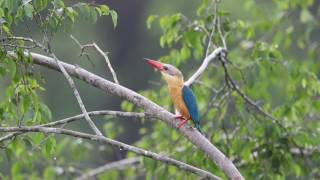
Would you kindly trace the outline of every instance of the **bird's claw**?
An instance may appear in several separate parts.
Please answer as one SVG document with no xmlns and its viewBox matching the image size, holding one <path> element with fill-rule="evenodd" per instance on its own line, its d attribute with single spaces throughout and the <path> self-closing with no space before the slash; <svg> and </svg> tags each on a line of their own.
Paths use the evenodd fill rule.
<svg viewBox="0 0 320 180">
<path fill-rule="evenodd" d="M 182 121 L 186 119 L 181 115 L 177 115 L 176 114 L 175 119 Z"/>
<path fill-rule="evenodd" d="M 187 123 L 188 119 L 185 118 L 181 115 L 177 115 L 176 114 L 175 119 L 180 120 L 180 122 L 178 126 L 178 130 L 180 128 Z"/>
<path fill-rule="evenodd" d="M 180 128 L 187 123 L 187 121 L 189 120 L 186 119 L 182 120 L 178 126 L 178 130 Z"/>
</svg>

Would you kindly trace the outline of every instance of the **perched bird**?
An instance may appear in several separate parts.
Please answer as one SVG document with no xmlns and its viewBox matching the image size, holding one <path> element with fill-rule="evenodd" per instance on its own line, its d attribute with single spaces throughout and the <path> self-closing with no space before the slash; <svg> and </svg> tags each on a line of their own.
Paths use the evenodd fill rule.
<svg viewBox="0 0 320 180">
<path fill-rule="evenodd" d="M 187 86 L 184 85 L 184 81 L 183 74 L 175 67 L 169 64 L 160 63 L 160 62 L 153 60 L 145 58 L 150 65 L 161 72 L 161 73 L 165 79 L 168 85 L 170 95 L 176 108 L 179 112 L 182 115 L 177 115 L 175 118 L 181 121 L 178 127 L 179 128 L 183 126 L 187 121 L 191 119 L 194 123 L 196 128 L 201 132 L 199 115 L 198 110 L 197 102 L 192 90 Z"/>
</svg>

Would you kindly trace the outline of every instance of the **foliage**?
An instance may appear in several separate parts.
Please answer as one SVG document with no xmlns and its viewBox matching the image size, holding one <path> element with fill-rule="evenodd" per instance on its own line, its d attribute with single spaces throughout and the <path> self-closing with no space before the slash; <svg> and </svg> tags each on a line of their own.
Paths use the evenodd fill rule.
<svg viewBox="0 0 320 180">
<path fill-rule="evenodd" d="M 320 88 L 319 75 L 319 43 L 315 40 L 319 26 L 320 10 L 313 10 L 314 1 L 289 0 L 264 2 L 246 0 L 238 6 L 246 16 L 235 16 L 233 11 L 223 11 L 228 1 L 203 0 L 194 11 L 195 18 L 191 19 L 180 12 L 170 15 L 151 15 L 146 23 L 148 29 L 154 30 L 156 22 L 162 33 L 159 43 L 161 47 L 169 51 L 160 60 L 172 64 L 183 70 L 186 79 L 192 74 L 206 56 L 206 50 L 210 52 L 219 46 L 223 46 L 221 35 L 226 35 L 229 62 L 227 67 L 234 81 L 239 85 L 242 92 L 255 101 L 266 112 L 270 113 L 276 120 L 264 116 L 254 107 L 248 104 L 244 98 L 225 84 L 225 74 L 221 64 L 216 60 L 199 79 L 203 83 L 196 83 L 191 86 L 197 97 L 200 109 L 202 126 L 206 136 L 234 162 L 244 176 L 250 179 L 315 179 L 320 176 L 319 135 Z M 99 5 L 91 3 L 81 3 L 71 4 L 61 0 L 0 0 L 1 45 L 0 50 L 0 77 L 10 82 L 6 88 L 6 96 L 0 103 L 0 126 L 36 125 L 51 121 L 52 115 L 46 104 L 42 102 L 39 93 L 46 90 L 42 87 L 45 82 L 40 73 L 34 70 L 32 59 L 26 54 L 31 45 L 23 41 L 10 39 L 15 33 L 16 26 L 27 21 L 37 23 L 39 32 L 50 41 L 58 31 L 71 31 L 74 23 L 81 18 L 95 24 L 100 16 L 110 16 L 115 28 L 118 20 L 118 14 L 106 5 Z M 74 140 L 64 137 L 59 138 L 47 134 L 36 133 L 19 136 L 7 142 L 1 142 L 0 167 L 1 179 L 52 179 L 76 176 L 81 163 L 93 161 L 91 153 L 94 145 L 80 139 Z M 214 173 L 219 176 L 224 177 L 223 173 L 202 153 L 176 131 L 160 121 L 148 129 L 144 127 L 140 129 L 141 139 L 135 145 L 157 152 L 163 153 Z M 144 169 L 129 168 L 122 171 L 110 171 L 100 175 L 99 179 L 118 179 L 122 177 L 146 177 L 146 179 L 196 179 L 195 175 L 187 175 L 171 166 L 148 159 L 143 159 Z M 139 92 L 173 112 L 174 111 L 166 86 L 155 90 L 146 90 Z M 116 137 L 125 129 L 109 121 L 102 126 L 112 139 Z M 142 111 L 124 100 L 121 108 L 128 111 Z M 7 50 L 13 50 L 18 56 L 15 60 L 6 56 Z M 105 153 L 115 150 L 109 147 L 100 146 Z M 191 71 L 186 71 L 190 64 L 194 65 Z M 209 40 L 213 44 L 208 48 Z M 128 157 L 135 156 L 131 152 Z"/>
<path fill-rule="evenodd" d="M 45 82 L 41 74 L 34 69 L 32 57 L 28 55 L 29 49 L 34 48 L 32 42 L 31 44 L 22 40 L 11 39 L 14 36 L 18 36 L 14 32 L 16 26 L 25 22 L 35 22 L 39 31 L 49 43 L 56 33 L 62 30 L 67 31 L 72 30 L 72 25 L 79 19 L 83 19 L 93 23 L 97 22 L 98 17 L 110 15 L 115 28 L 117 24 L 117 13 L 106 5 L 100 5 L 84 3 L 79 3 L 68 5 L 63 0 L 56 0 L 52 1 L 44 0 L 0 0 L 1 37 L 0 56 L 0 78 L 10 82 L 6 88 L 5 97 L 0 103 L 0 126 L 27 126 L 43 124 L 52 120 L 52 115 L 50 110 L 45 103 L 42 102 L 40 95 L 45 90 L 42 86 Z M 16 137 L 7 142 L 5 141 L 0 142 L 1 149 L 0 164 L 0 179 L 54 179 L 60 177 L 73 175 L 75 170 L 71 166 L 66 171 L 64 167 L 68 159 L 64 158 L 67 148 L 71 159 L 78 162 L 82 158 L 86 158 L 91 147 L 89 143 L 78 140 L 70 142 L 70 138 L 64 138 L 58 141 L 53 135 L 35 133 Z M 17 54 L 17 58 L 13 59 L 8 57 L 6 52 L 11 50 Z M 29 28 L 27 33 L 31 33 Z"/>
<path fill-rule="evenodd" d="M 250 105 L 236 92 L 226 88 L 217 94 L 211 92 L 209 87 L 222 88 L 225 84 L 224 70 L 218 62 L 216 67 L 210 67 L 200 80 L 204 85 L 195 83 L 192 87 L 197 95 L 201 113 L 203 128 L 207 137 L 232 159 L 245 177 L 260 179 L 312 179 L 319 176 L 319 102 L 317 98 L 320 92 L 319 71 L 319 43 L 314 40 L 315 35 L 320 23 L 315 23 L 315 19 L 319 16 L 319 12 L 310 12 L 314 1 L 276 1 L 260 5 L 257 1 L 245 1 L 243 7 L 251 19 L 231 18 L 232 12 L 223 11 L 220 7 L 215 11 L 214 1 L 203 0 L 199 7 L 196 19 L 191 20 L 180 13 L 162 16 L 152 15 L 147 20 L 148 29 L 158 19 L 159 25 L 163 33 L 160 39 L 160 47 L 169 48 L 169 53 L 161 58 L 163 62 L 172 64 L 183 69 L 193 59 L 199 65 L 204 58 L 210 32 L 215 28 L 215 32 L 210 40 L 217 46 L 224 46 L 220 36 L 227 33 L 228 57 L 231 62 L 228 67 L 234 81 L 240 84 L 242 91 L 266 111 L 272 114 L 276 121 L 264 116 L 254 107 Z M 216 173 L 220 171 L 202 154 L 199 154 L 190 144 L 181 139 L 175 130 L 167 128 L 165 124 L 159 123 L 154 125 L 153 130 L 136 144 L 157 151 L 162 151 L 175 157 Z M 167 87 L 163 87 L 158 91 L 145 91 L 143 94 L 160 104 L 166 106 L 171 102 L 167 96 Z M 167 169 L 158 170 L 155 166 L 152 170 L 153 177 L 164 176 L 179 179 L 183 175 Z M 184 73 L 187 78 L 193 71 Z M 261 8 L 266 8 L 272 12 L 266 12 Z M 299 20 L 295 19 L 295 14 L 300 16 Z M 221 34 L 218 31 L 220 21 Z M 170 110 L 175 111 L 172 107 L 167 106 Z M 221 2 L 215 2 L 220 6 Z M 217 17 L 219 21 L 214 21 Z"/>
</svg>

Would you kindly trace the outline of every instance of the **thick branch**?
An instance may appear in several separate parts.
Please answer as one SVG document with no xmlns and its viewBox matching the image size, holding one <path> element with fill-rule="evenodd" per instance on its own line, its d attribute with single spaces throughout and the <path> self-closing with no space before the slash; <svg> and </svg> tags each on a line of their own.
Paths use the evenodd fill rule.
<svg viewBox="0 0 320 180">
<path fill-rule="evenodd" d="M 127 100 L 144 109 L 145 111 L 162 120 L 171 126 L 177 127 L 179 122 L 176 121 L 173 114 L 144 97 L 133 91 L 127 88 L 104 79 L 79 67 L 74 66 L 66 63 L 61 62 L 61 63 L 69 74 L 75 77 L 84 81 L 89 84 L 109 93 L 113 94 Z M 244 179 L 240 173 L 231 161 L 218 149 L 208 140 L 200 133 L 196 130 L 187 125 L 177 129 L 197 147 L 207 154 L 226 175 L 228 177 L 231 179 Z M 33 56 L 34 63 L 59 71 L 60 69 L 52 58 L 35 53 L 31 53 L 32 58 Z M 213 52 L 208 58 L 212 59 L 216 57 L 224 48 L 219 48 Z M 200 75 L 196 75 L 195 77 L 191 79 L 189 84 Z"/>
<path fill-rule="evenodd" d="M 66 135 L 99 142 L 106 143 L 113 146 L 118 147 L 125 150 L 133 152 L 137 154 L 163 162 L 167 164 L 175 166 L 180 169 L 186 171 L 191 172 L 200 176 L 212 179 L 220 179 L 220 178 L 212 174 L 211 173 L 198 168 L 179 161 L 168 157 L 163 155 L 162 155 L 149 151 L 136 147 L 102 136 L 98 135 L 93 135 L 85 133 L 69 130 L 59 128 L 37 127 L 0 127 L 0 132 L 40 132 L 47 133 L 62 134 Z"/>
<path fill-rule="evenodd" d="M 187 86 L 189 86 L 202 75 L 212 60 L 216 59 L 220 54 L 221 52 L 225 51 L 225 49 L 221 47 L 220 47 L 216 49 L 211 53 L 211 54 L 204 59 L 202 64 L 198 69 L 184 84 Z"/>
</svg>

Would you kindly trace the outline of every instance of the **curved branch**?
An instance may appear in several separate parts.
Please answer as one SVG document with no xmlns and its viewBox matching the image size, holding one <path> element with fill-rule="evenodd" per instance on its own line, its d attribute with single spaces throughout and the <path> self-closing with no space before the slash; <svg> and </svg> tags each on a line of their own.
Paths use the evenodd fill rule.
<svg viewBox="0 0 320 180">
<path fill-rule="evenodd" d="M 202 75 L 208 66 L 210 62 L 219 56 L 221 52 L 225 51 L 225 49 L 221 47 L 218 47 L 218 48 L 214 50 L 211 54 L 204 59 L 202 64 L 198 69 L 184 84 L 187 86 L 189 86 Z"/>
<path fill-rule="evenodd" d="M 161 119 L 169 125 L 177 128 L 179 122 L 175 120 L 174 115 L 158 105 L 141 95 L 125 87 L 115 83 L 109 81 L 103 78 L 85 70 L 85 69 L 78 67 L 62 62 L 60 62 L 64 67 L 69 74 L 89 84 L 102 90 L 125 99 L 142 108 L 147 112 L 160 119 Z M 225 174 L 228 178 L 233 179 L 244 179 L 241 174 L 231 161 L 217 148 L 207 139 L 203 135 L 193 128 L 187 125 L 186 125 L 178 129 L 178 130 L 197 147 L 207 154 L 210 158 Z M 54 59 L 40 54 L 35 53 L 31 53 L 34 63 L 59 71 L 60 69 L 55 62 Z M 216 57 L 224 48 L 218 48 L 206 58 L 208 61 Z M 195 76 L 195 79 L 204 71 L 205 67 L 200 74 Z M 191 79 L 190 83 L 195 81 Z M 199 69 L 202 67 L 207 65 L 202 65 Z"/>
<path fill-rule="evenodd" d="M 47 133 L 62 134 L 66 135 L 99 142 L 106 143 L 110 145 L 118 147 L 125 150 L 133 152 L 140 155 L 160 161 L 170 165 L 176 166 L 178 168 L 198 175 L 202 177 L 213 179 L 220 180 L 220 178 L 206 171 L 190 165 L 174 159 L 170 158 L 166 156 L 162 155 L 149 151 L 136 147 L 102 136 L 98 135 L 94 135 L 80 132 L 64 129 L 59 128 L 39 127 L 0 127 L 0 132 L 40 132 Z"/>
</svg>

